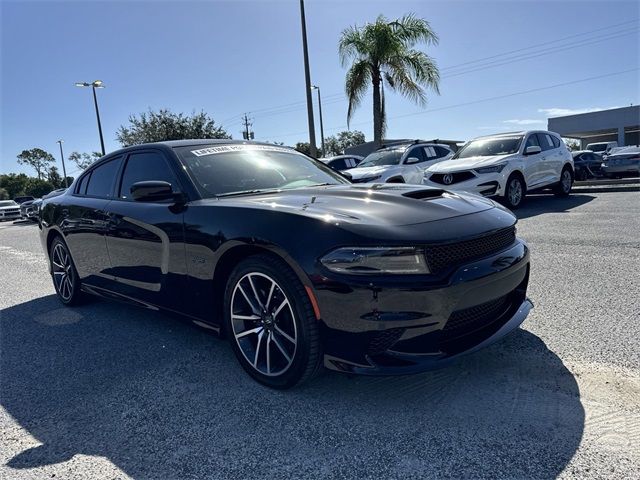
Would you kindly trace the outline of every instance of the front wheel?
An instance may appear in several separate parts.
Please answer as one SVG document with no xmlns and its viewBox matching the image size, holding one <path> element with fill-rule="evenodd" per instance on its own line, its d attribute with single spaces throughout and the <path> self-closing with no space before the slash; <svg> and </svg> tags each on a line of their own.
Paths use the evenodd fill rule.
<svg viewBox="0 0 640 480">
<path fill-rule="evenodd" d="M 522 179 L 519 175 L 513 174 L 508 178 L 505 190 L 505 194 L 503 198 L 507 206 L 511 209 L 517 209 L 521 204 L 525 196 L 526 188 Z"/>
<path fill-rule="evenodd" d="M 569 168 L 563 168 L 559 182 L 554 189 L 554 194 L 557 196 L 565 197 L 569 195 L 571 191 L 573 182 L 573 176 Z"/>
<path fill-rule="evenodd" d="M 237 359 L 248 374 L 259 382 L 272 388 L 287 389 L 310 378 L 319 370 L 321 356 L 318 321 L 304 287 L 293 271 L 280 259 L 263 254 L 250 257 L 238 264 L 230 276 L 225 293 L 225 329 Z"/>
</svg>

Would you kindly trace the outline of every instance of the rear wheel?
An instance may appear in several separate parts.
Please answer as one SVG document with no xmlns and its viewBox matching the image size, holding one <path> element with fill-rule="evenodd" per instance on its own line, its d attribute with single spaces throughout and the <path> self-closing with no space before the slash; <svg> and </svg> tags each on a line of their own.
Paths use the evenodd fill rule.
<svg viewBox="0 0 640 480">
<path fill-rule="evenodd" d="M 293 271 L 282 261 L 269 255 L 251 256 L 240 263 L 231 274 L 225 292 L 225 328 L 236 356 L 244 369 L 257 381 L 270 387 L 282 389 L 289 388 L 312 377 L 319 368 L 321 355 L 318 323 L 304 287 Z"/>
<path fill-rule="evenodd" d="M 521 204 L 525 197 L 526 187 L 521 177 L 516 174 L 512 174 L 508 179 L 506 184 L 505 193 L 503 199 L 506 205 L 511 209 L 517 209 Z"/>
<path fill-rule="evenodd" d="M 60 237 L 56 237 L 51 244 L 49 254 L 51 272 L 56 293 L 60 301 L 64 304 L 70 306 L 78 304 L 81 301 L 82 295 L 78 274 L 67 246 Z"/>
<path fill-rule="evenodd" d="M 562 171 L 561 175 L 560 180 L 554 189 L 554 194 L 557 196 L 567 197 L 570 194 L 573 182 L 573 176 L 569 168 L 565 167 Z"/>
</svg>

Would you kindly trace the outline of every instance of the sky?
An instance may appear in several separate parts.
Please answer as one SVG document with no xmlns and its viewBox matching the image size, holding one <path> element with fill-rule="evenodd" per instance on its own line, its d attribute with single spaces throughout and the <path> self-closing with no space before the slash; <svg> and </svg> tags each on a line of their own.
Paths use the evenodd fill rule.
<svg viewBox="0 0 640 480">
<path fill-rule="evenodd" d="M 16 163 L 16 154 L 37 146 L 59 157 L 57 139 L 64 139 L 65 154 L 100 150 L 91 90 L 74 87 L 74 82 L 101 79 L 106 87 L 97 91 L 107 152 L 120 148 L 114 133 L 133 114 L 164 107 L 176 112 L 204 111 L 236 138 L 241 138 L 241 115 L 248 112 L 257 140 L 278 141 L 289 145 L 308 140 L 303 62 L 298 1 L 82 1 L 0 1 L 1 58 L 0 85 L 1 104 L 0 171 L 34 173 Z M 347 129 L 347 102 L 344 93 L 345 68 L 340 65 L 336 47 L 342 29 L 352 25 L 360 26 L 382 14 L 391 20 L 411 12 L 429 21 L 440 40 L 438 45 L 423 48 L 436 62 L 441 72 L 440 95 L 428 92 L 428 105 L 423 108 L 387 90 L 388 138 L 436 138 L 464 140 L 494 132 L 546 127 L 547 117 L 640 103 L 639 50 L 640 2 L 554 1 L 328 1 L 305 1 L 312 84 L 321 88 L 325 136 Z M 372 104 L 370 91 L 349 125 L 372 139 Z"/>
</svg>

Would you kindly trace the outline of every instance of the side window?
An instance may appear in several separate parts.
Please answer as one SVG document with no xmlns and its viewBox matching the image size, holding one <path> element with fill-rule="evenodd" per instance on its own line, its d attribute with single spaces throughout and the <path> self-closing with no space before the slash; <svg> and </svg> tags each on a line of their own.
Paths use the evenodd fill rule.
<svg viewBox="0 0 640 480">
<path fill-rule="evenodd" d="M 104 198 L 110 198 L 115 179 L 117 174 L 121 159 L 121 157 L 118 157 L 100 165 L 96 168 L 92 169 L 86 189 L 86 195 Z"/>
<path fill-rule="evenodd" d="M 529 136 L 525 145 L 525 151 L 527 147 L 534 146 L 541 146 L 538 140 L 538 138 L 536 134 L 534 133 Z"/>
<path fill-rule="evenodd" d="M 560 147 L 560 140 L 556 137 L 552 135 L 549 136 L 551 137 L 554 147 L 556 148 Z"/>
<path fill-rule="evenodd" d="M 338 170 L 342 170 L 349 167 L 346 163 L 345 159 L 338 159 L 333 161 L 332 161 L 330 166 L 335 169 Z"/>
<path fill-rule="evenodd" d="M 437 158 L 441 158 L 447 156 L 450 152 L 450 150 L 444 147 L 439 146 L 435 146 L 434 149 L 435 149 L 437 154 Z"/>
<path fill-rule="evenodd" d="M 406 158 L 414 157 L 418 159 L 418 163 L 421 163 L 427 160 L 423 147 L 414 147 L 408 153 Z"/>
<path fill-rule="evenodd" d="M 91 172 L 89 172 L 81 178 L 77 187 L 76 188 L 76 194 L 85 195 L 88 182 L 89 179 L 91 175 Z"/>
<path fill-rule="evenodd" d="M 130 190 L 132 185 L 137 182 L 144 181 L 164 181 L 170 183 L 175 191 L 177 190 L 177 182 L 176 177 L 161 153 L 151 152 L 131 154 L 126 163 L 123 174 L 119 193 L 119 197 L 123 199 L 130 199 Z"/>
<path fill-rule="evenodd" d="M 555 147 L 550 135 L 538 133 L 537 135 L 542 149 L 544 151 L 553 149 Z"/>
</svg>

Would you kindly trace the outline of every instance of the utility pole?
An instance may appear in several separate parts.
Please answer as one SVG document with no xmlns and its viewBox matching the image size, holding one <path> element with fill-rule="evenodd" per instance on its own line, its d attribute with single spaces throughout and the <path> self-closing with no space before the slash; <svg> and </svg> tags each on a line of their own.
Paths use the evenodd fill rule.
<svg viewBox="0 0 640 480">
<path fill-rule="evenodd" d="M 59 145 L 63 171 L 64 181 L 65 188 L 68 188 L 68 185 L 66 171 L 64 157 L 62 143 L 65 141 L 61 140 L 56 141 Z"/>
<path fill-rule="evenodd" d="M 313 85 L 312 88 L 313 89 L 317 90 L 318 102 L 319 116 L 320 124 L 321 140 L 322 156 L 326 156 L 325 144 L 325 140 L 323 126 L 322 107 L 321 103 L 321 99 L 320 88 L 317 86 Z"/>
<path fill-rule="evenodd" d="M 96 80 L 93 82 L 76 82 L 75 85 L 77 87 L 92 87 L 94 103 L 97 122 L 100 140 L 101 147 L 101 151 L 103 156 L 105 155 L 105 149 L 102 130 L 100 117 L 97 99 L 96 92 L 96 88 L 106 88 L 101 80 Z"/>
<path fill-rule="evenodd" d="M 242 118 L 242 120 L 245 128 L 244 129 L 242 133 L 245 140 L 252 140 L 256 137 L 255 136 L 254 132 L 250 130 L 252 123 L 249 118 L 246 112 Z"/>
<path fill-rule="evenodd" d="M 317 157 L 317 151 L 315 135 L 314 117 L 313 110 L 311 87 L 310 73 L 307 40 L 305 15 L 304 6 L 304 1 L 300 0 L 300 10 L 302 34 L 303 50 L 305 76 L 306 98 L 308 118 L 308 122 L 310 145 L 310 157 Z"/>
</svg>

